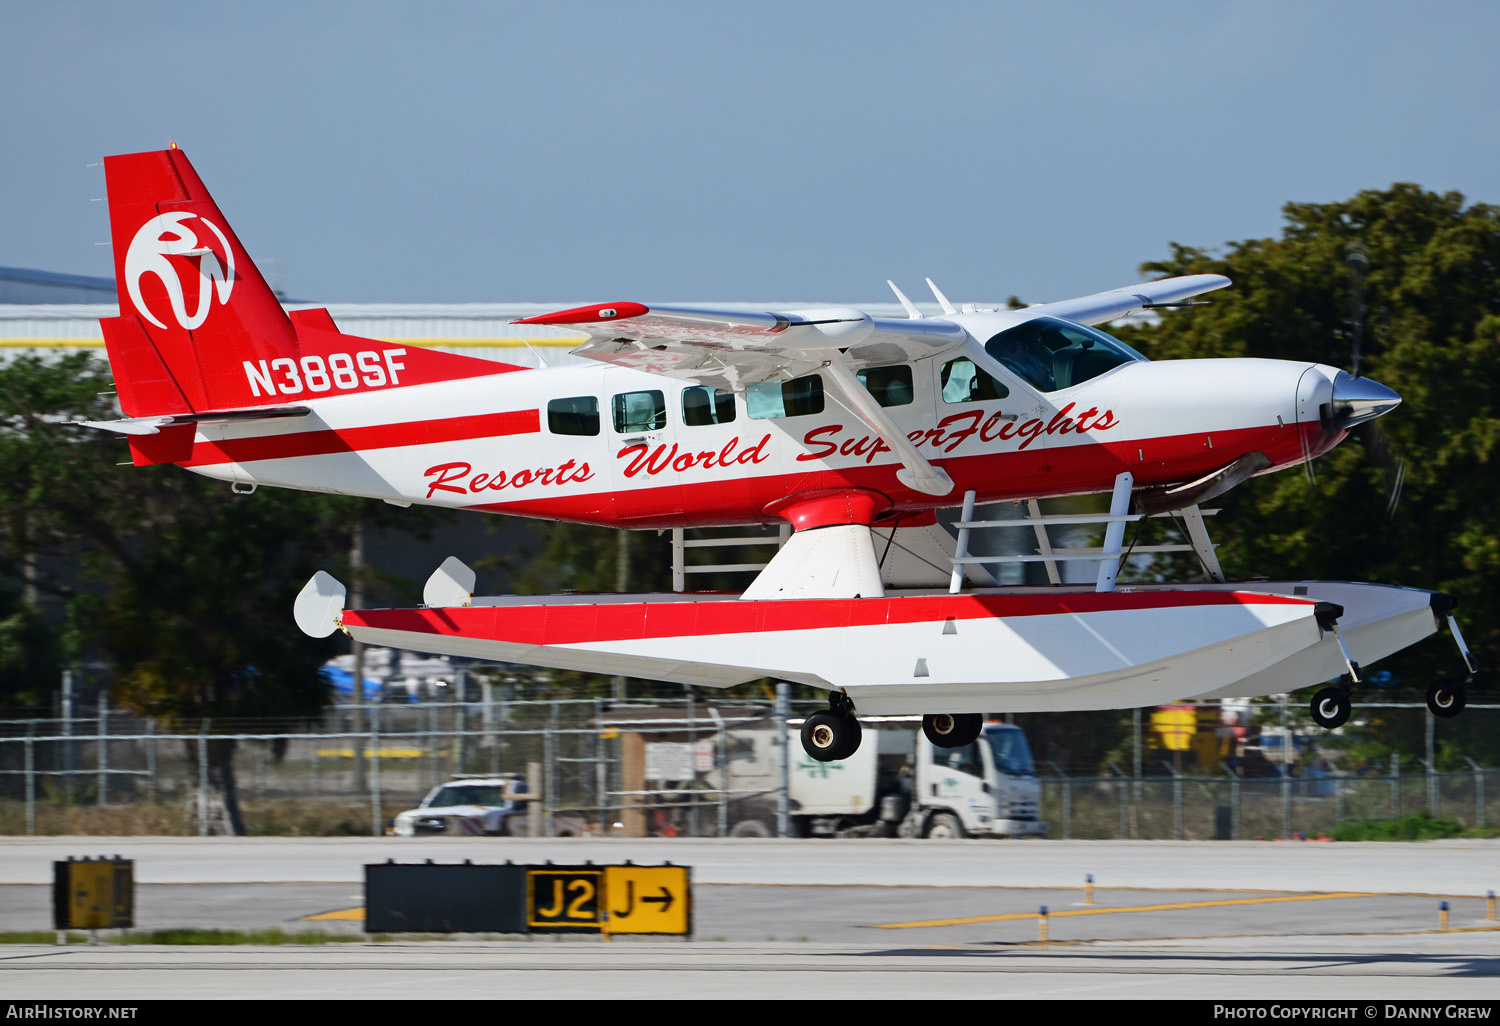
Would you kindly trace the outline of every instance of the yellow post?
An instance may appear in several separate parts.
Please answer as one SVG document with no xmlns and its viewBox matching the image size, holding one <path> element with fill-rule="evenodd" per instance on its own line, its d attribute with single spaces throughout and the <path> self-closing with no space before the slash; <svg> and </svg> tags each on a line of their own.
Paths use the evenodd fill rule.
<svg viewBox="0 0 1500 1026">
<path fill-rule="evenodd" d="M 1094 904 L 1093 888 L 1094 880 L 1092 874 L 1086 874 L 1085 903 L 1090 905 Z"/>
<path fill-rule="evenodd" d="M 1487 891 L 1487 919 L 1490 921 L 1496 921 L 1496 899 L 1494 890 Z"/>
<path fill-rule="evenodd" d="M 1046 947 L 1048 940 L 1048 911 L 1046 906 L 1041 906 L 1039 912 L 1039 941 L 1042 947 Z"/>
<path fill-rule="evenodd" d="M 1440 931 L 1447 931 L 1448 927 L 1448 918 L 1449 906 L 1447 901 L 1440 902 Z"/>
</svg>

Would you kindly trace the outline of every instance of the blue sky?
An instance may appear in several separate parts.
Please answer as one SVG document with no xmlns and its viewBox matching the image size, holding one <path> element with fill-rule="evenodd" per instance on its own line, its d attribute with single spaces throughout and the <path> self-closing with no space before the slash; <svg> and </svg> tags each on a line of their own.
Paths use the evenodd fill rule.
<svg viewBox="0 0 1500 1026">
<path fill-rule="evenodd" d="M 1332 201 L 1400 180 L 1497 203 L 1500 5 L 1471 2 L 985 2 L 457 2 L 0 2 L 0 263 L 103 276 L 111 272 L 99 158 L 180 142 L 254 257 L 282 260 L 290 294 L 319 301 L 888 301 L 887 277 L 915 296 L 929 274 L 954 301 L 1053 300 L 1127 284 L 1172 241 L 1207 247 L 1278 233 L 1285 201 Z"/>
</svg>

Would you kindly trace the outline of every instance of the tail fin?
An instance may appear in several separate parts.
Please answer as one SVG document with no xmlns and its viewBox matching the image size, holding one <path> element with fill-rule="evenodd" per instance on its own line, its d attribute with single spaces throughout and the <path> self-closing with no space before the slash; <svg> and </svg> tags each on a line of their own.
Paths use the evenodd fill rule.
<svg viewBox="0 0 1500 1026">
<path fill-rule="evenodd" d="M 101 321 L 124 412 L 133 417 L 237 409 L 515 370 L 511 365 L 342 335 L 324 310 L 287 315 L 181 150 L 173 149 L 104 158 L 120 315 Z"/>
<path fill-rule="evenodd" d="M 105 328 L 106 336 L 124 339 L 144 333 L 187 404 L 195 411 L 256 404 L 241 369 L 241 360 L 297 356 L 296 333 L 290 321 L 181 150 L 171 150 L 107 157 L 105 167 L 121 319 L 128 323 Z M 118 378 L 131 375 L 130 359 L 113 367 Z M 118 350 L 133 348 L 125 344 L 110 348 L 112 365 Z M 273 395 L 261 403 L 281 401 Z"/>
</svg>

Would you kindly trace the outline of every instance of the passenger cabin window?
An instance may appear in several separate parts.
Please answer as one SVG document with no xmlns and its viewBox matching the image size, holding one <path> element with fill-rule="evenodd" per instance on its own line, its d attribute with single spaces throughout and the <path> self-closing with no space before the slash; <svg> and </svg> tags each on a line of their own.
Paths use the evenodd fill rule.
<svg viewBox="0 0 1500 1026">
<path fill-rule="evenodd" d="M 599 434 L 600 424 L 598 398 L 593 396 L 581 396 L 550 400 L 547 406 L 547 419 L 549 431 L 554 434 L 567 435 L 592 436 Z"/>
<path fill-rule="evenodd" d="M 618 394 L 613 397 L 612 406 L 613 423 L 616 432 L 623 434 L 661 430 L 666 425 L 666 410 L 663 393 L 659 389 Z"/>
<path fill-rule="evenodd" d="M 947 363 L 941 368 L 940 379 L 943 402 L 951 404 L 993 400 L 1006 398 L 1009 394 L 1008 387 L 998 381 L 967 358 L 958 358 Z"/>
<path fill-rule="evenodd" d="M 780 382 L 773 381 L 751 386 L 746 391 L 748 414 L 753 419 L 776 419 L 786 417 L 795 417 L 821 413 L 824 408 L 824 393 L 821 376 L 814 374 Z"/>
<path fill-rule="evenodd" d="M 912 368 L 906 364 L 885 367 L 867 368 L 857 372 L 858 379 L 882 407 L 892 407 L 908 405 L 913 402 L 914 396 Z"/>
<path fill-rule="evenodd" d="M 985 345 L 988 354 L 1042 392 L 1049 392 L 1077 385 L 1125 363 L 1146 360 L 1142 355 L 1105 333 L 1084 325 L 1043 316 L 994 335 Z"/>
<path fill-rule="evenodd" d="M 682 393 L 682 411 L 683 423 L 687 426 L 700 426 L 729 423 L 735 420 L 736 412 L 732 392 L 699 386 L 685 388 Z"/>
</svg>

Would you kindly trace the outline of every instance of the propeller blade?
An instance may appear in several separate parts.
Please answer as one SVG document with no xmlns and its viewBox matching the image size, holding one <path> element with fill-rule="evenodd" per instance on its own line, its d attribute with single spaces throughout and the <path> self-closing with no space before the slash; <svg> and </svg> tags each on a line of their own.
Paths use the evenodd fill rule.
<svg viewBox="0 0 1500 1026">
<path fill-rule="evenodd" d="M 1395 479 L 1390 491 L 1387 508 L 1388 519 L 1394 519 L 1396 510 L 1404 485 L 1404 481 L 1406 461 L 1402 458 L 1398 462 L 1395 473 Z"/>
<path fill-rule="evenodd" d="M 1393 452 L 1384 433 L 1375 422 L 1371 421 L 1357 426 L 1351 433 L 1365 449 L 1371 463 L 1380 469 L 1384 476 L 1387 494 L 1387 516 L 1393 519 L 1404 484 L 1406 460 Z"/>
</svg>

